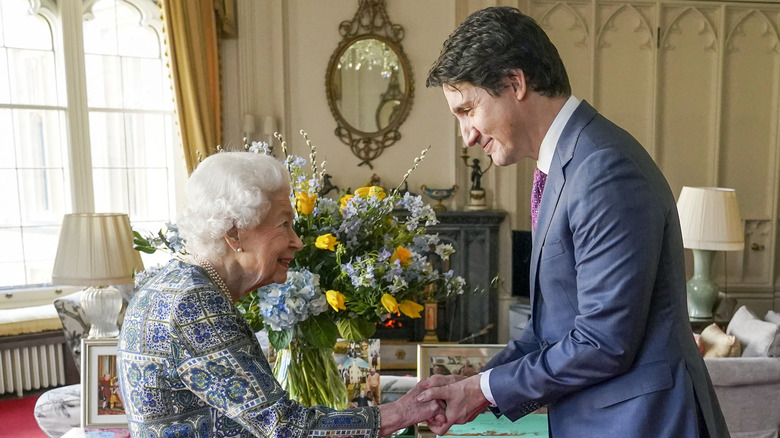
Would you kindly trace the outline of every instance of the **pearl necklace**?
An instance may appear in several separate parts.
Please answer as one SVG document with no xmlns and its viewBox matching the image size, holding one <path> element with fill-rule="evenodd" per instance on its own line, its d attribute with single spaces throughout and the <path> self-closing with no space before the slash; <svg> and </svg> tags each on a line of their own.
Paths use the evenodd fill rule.
<svg viewBox="0 0 780 438">
<path fill-rule="evenodd" d="M 195 254 L 193 254 L 195 259 L 206 271 L 208 275 L 211 279 L 228 298 L 232 301 L 232 296 L 226 284 L 217 272 L 215 268 L 206 260 L 202 258 Z"/>
</svg>

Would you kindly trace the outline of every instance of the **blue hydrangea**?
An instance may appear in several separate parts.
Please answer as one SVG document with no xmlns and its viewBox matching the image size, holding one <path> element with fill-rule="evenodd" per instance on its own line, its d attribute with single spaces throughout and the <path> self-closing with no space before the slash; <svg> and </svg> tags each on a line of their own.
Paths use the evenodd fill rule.
<svg viewBox="0 0 780 438">
<path fill-rule="evenodd" d="M 328 304 L 325 295 L 319 291 L 319 276 L 306 270 L 300 271 L 288 271 L 286 283 L 280 284 L 271 284 L 258 289 L 258 306 L 264 322 L 274 331 L 289 330 L 297 323 L 305 320 L 310 316 L 319 314 L 327 310 Z"/>
</svg>

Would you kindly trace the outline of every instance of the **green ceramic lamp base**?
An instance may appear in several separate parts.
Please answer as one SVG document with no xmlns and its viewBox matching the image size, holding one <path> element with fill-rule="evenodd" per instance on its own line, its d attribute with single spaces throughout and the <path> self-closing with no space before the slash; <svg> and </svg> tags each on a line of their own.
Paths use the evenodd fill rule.
<svg viewBox="0 0 780 438">
<path fill-rule="evenodd" d="M 713 310 L 718 296 L 719 288 L 717 284 L 710 277 L 712 261 L 714 257 L 715 251 L 705 250 L 693 249 L 694 261 L 694 275 L 687 283 L 687 299 L 689 318 L 692 320 L 709 320 L 713 319 Z"/>
</svg>

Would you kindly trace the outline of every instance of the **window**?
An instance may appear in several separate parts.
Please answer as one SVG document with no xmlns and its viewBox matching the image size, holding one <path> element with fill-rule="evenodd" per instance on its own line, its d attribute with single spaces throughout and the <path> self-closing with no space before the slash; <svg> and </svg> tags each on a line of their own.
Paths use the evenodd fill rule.
<svg viewBox="0 0 780 438">
<path fill-rule="evenodd" d="M 59 9 L 46 1 L 31 10 L 29 0 L 1 0 L 0 5 L 0 148 L 0 236 L 5 250 L 0 253 L 0 288 L 17 288 L 49 284 L 63 214 L 76 211 L 117 212 L 128 213 L 135 229 L 156 230 L 175 216 L 175 175 L 184 173 L 182 159 L 174 155 L 176 140 L 173 98 L 162 45 L 160 11 L 154 0 L 106 0 L 58 3 Z M 69 24 L 68 16 L 82 17 L 80 30 Z M 83 34 L 83 42 L 73 36 Z"/>
</svg>

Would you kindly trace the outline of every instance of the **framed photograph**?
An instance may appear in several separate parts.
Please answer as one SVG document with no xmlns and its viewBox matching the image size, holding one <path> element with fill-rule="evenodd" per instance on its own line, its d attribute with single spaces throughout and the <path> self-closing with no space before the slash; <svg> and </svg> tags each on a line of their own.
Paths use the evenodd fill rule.
<svg viewBox="0 0 780 438">
<path fill-rule="evenodd" d="M 505 344 L 419 344 L 417 354 L 417 368 L 418 380 L 424 379 L 434 374 L 457 374 L 467 376 L 478 374 L 492 357 L 504 349 Z"/>
<path fill-rule="evenodd" d="M 128 426 L 118 381 L 117 354 L 117 338 L 100 339 L 89 339 L 83 338 L 81 349 L 81 378 L 82 392 L 81 427 L 88 427 L 101 426 L 105 427 L 116 426 Z"/>
<path fill-rule="evenodd" d="M 380 368 L 380 339 L 367 339 L 360 342 L 352 342 L 344 340 L 339 340 L 334 347 L 334 358 L 341 376 L 347 388 L 348 407 L 361 407 L 378 405 L 381 401 Z"/>
</svg>

